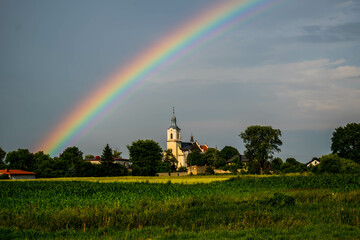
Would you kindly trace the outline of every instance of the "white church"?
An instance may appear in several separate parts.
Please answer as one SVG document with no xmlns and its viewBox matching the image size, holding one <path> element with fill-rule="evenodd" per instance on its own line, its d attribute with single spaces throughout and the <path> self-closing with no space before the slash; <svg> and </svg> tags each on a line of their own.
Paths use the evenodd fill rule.
<svg viewBox="0 0 360 240">
<path fill-rule="evenodd" d="M 192 135 L 189 142 L 185 142 L 181 141 L 181 129 L 177 126 L 174 108 L 173 109 L 173 115 L 171 119 L 171 124 L 169 128 L 167 130 L 167 150 L 171 149 L 173 154 L 178 161 L 178 167 L 187 167 L 187 157 L 189 153 L 196 150 L 202 152 L 200 153 L 205 153 L 208 149 L 208 145 L 200 145 L 196 140 L 195 142 Z"/>
</svg>

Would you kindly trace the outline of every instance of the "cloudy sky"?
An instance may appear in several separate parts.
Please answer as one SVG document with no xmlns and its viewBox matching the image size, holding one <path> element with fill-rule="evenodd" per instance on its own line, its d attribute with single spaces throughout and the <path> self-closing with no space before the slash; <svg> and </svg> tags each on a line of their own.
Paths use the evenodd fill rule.
<svg viewBox="0 0 360 240">
<path fill-rule="evenodd" d="M 153 139 L 166 148 L 166 131 L 170 124 L 173 105 L 176 112 L 177 122 L 182 131 L 183 140 L 188 141 L 192 132 L 198 142 L 220 149 L 227 145 L 235 147 L 243 154 L 244 148 L 242 141 L 238 135 L 250 125 L 269 125 L 282 131 L 282 152 L 277 155 L 284 159 L 294 157 L 303 163 L 309 161 L 312 157 L 330 153 L 331 136 L 335 128 L 351 122 L 360 122 L 360 0 L 284 0 L 273 8 L 265 11 L 201 46 L 154 75 L 138 88 L 126 99 L 112 109 L 73 143 L 86 154 L 100 155 L 106 144 L 123 152 L 123 157 L 128 157 L 127 145 L 138 139 Z M 218 0 L 184 0 L 180 1 L 154 0 L 149 1 L 141 0 L 102 1 L 94 0 L 0 0 L 0 111 L 0 146 L 7 152 L 22 148 L 34 149 L 52 131 L 77 103 L 90 95 L 93 89 L 155 42 Z"/>
</svg>

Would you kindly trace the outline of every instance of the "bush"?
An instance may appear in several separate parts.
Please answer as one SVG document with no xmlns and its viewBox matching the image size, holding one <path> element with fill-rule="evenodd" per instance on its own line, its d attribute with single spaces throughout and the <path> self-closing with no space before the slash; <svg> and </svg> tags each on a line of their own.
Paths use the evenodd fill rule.
<svg viewBox="0 0 360 240">
<path fill-rule="evenodd" d="M 325 155 L 320 158 L 320 163 L 318 168 L 318 172 L 323 173 L 343 174 L 347 174 L 351 173 L 352 174 L 356 173 L 360 173 L 360 165 L 356 163 L 351 160 L 339 157 L 337 154 L 328 154 L 330 155 Z"/>
<path fill-rule="evenodd" d="M 205 175 L 206 174 L 212 175 L 215 174 L 215 173 L 212 167 L 208 166 L 205 171 Z"/>
<path fill-rule="evenodd" d="M 177 171 L 178 172 L 187 172 L 187 168 L 183 166 L 182 166 L 178 168 Z"/>
</svg>

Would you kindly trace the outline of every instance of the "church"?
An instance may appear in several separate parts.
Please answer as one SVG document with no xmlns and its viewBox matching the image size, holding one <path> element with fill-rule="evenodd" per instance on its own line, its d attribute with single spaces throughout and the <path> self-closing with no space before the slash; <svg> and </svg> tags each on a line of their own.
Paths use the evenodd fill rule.
<svg viewBox="0 0 360 240">
<path fill-rule="evenodd" d="M 181 129 L 177 126 L 174 108 L 173 109 L 173 115 L 171 119 L 171 124 L 170 126 L 167 130 L 167 150 L 171 149 L 174 156 L 178 161 L 178 168 L 181 167 L 187 167 L 187 158 L 188 154 L 194 151 L 199 151 L 200 153 L 204 153 L 208 150 L 208 146 L 206 145 L 200 145 L 196 140 L 195 142 L 193 136 L 191 136 L 190 141 L 191 142 L 185 142 L 181 141 Z"/>
</svg>

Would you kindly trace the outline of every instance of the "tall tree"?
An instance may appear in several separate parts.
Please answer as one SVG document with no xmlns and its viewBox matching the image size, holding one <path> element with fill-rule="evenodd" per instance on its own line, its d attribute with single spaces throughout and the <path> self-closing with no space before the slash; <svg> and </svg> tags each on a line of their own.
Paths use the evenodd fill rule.
<svg viewBox="0 0 360 240">
<path fill-rule="evenodd" d="M 268 163 L 269 160 L 272 159 L 274 152 L 279 152 L 282 150 L 278 147 L 282 145 L 282 141 L 280 139 L 281 133 L 280 129 L 274 129 L 270 126 L 265 126 L 253 125 L 255 126 L 250 126 L 243 132 L 238 135 L 244 140 L 245 146 L 245 156 L 251 161 L 258 161 L 260 168 L 260 174 L 262 174 L 264 169 Z"/>
<path fill-rule="evenodd" d="M 331 148 L 332 152 L 336 154 L 342 158 L 350 159 L 358 163 L 360 163 L 360 123 L 349 123 L 344 127 L 340 127 L 335 129 L 333 133 Z"/>
<path fill-rule="evenodd" d="M 156 174 L 158 167 L 161 163 L 162 159 L 162 150 L 159 144 L 152 140 L 138 140 L 127 146 L 128 150 L 129 150 L 130 160 L 133 166 L 133 175 L 148 175 L 153 176 Z"/>
<path fill-rule="evenodd" d="M 103 152 L 101 158 L 101 163 L 105 165 L 110 165 L 114 161 L 113 157 L 112 150 L 109 145 L 110 144 L 106 144 L 106 145 L 103 150 Z"/>
</svg>

